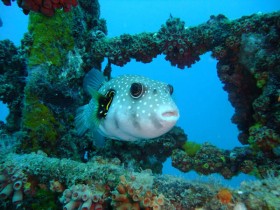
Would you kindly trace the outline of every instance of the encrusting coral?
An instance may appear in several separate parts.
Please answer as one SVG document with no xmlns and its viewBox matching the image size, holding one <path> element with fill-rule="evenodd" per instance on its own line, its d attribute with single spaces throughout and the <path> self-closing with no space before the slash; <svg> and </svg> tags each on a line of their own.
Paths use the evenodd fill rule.
<svg viewBox="0 0 280 210">
<path fill-rule="evenodd" d="M 250 206 L 250 209 L 278 209 L 280 205 L 280 197 L 279 193 L 280 183 L 280 176 L 274 176 L 273 171 L 269 171 L 265 179 L 261 180 L 246 182 L 242 183 L 240 188 L 241 196 L 247 206 Z"/>
<path fill-rule="evenodd" d="M 51 18 L 45 17 L 44 15 L 35 13 L 30 13 L 29 18 L 29 24 L 28 26 L 29 32 L 32 38 L 32 43 L 30 47 L 30 54 L 28 60 L 28 65 L 31 67 L 45 63 L 46 63 L 60 67 L 64 64 L 67 53 L 74 48 L 74 40 L 71 27 L 73 20 L 73 13 L 64 13 L 58 10 L 55 15 Z"/>
<path fill-rule="evenodd" d="M 41 194 L 49 194 L 44 187 L 44 183 L 55 180 L 65 184 L 66 188 L 62 194 L 60 191 L 60 200 L 66 209 L 78 209 L 82 206 L 91 206 L 97 209 L 134 209 L 166 209 L 191 209 L 201 207 L 208 209 L 216 209 L 227 208 L 232 209 L 236 206 L 245 206 L 249 209 L 256 204 L 252 201 L 256 198 L 260 201 L 262 206 L 269 202 L 269 206 L 277 205 L 277 200 L 269 201 L 267 200 L 277 198 L 277 186 L 274 182 L 280 178 L 272 174 L 262 181 L 258 181 L 242 185 L 242 189 L 228 189 L 224 191 L 225 187 L 218 183 L 212 180 L 211 182 L 191 181 L 166 175 L 158 175 L 152 174 L 150 170 L 136 172 L 121 166 L 119 161 L 111 160 L 112 161 L 105 160 L 100 157 L 95 159 L 91 162 L 83 163 L 66 159 L 50 158 L 43 154 L 25 154 L 21 155 L 10 153 L 3 158 L 2 169 L 12 169 L 15 164 L 20 162 L 14 174 L 24 174 L 23 178 L 28 174 L 28 177 L 36 177 L 38 184 L 41 189 L 34 194 L 35 198 Z M 30 182 L 27 182 L 21 189 L 26 193 L 32 193 L 32 186 Z M 36 200 L 32 204 L 29 196 L 29 200 L 22 199 L 21 206 L 37 205 Z M 6 177 L 6 172 L 2 170 L 1 177 L 2 183 L 8 183 L 4 180 L 10 180 L 10 175 Z M 260 194 L 261 192 L 265 192 L 266 202 Z M 263 191 L 263 187 L 268 190 Z M 52 200 L 47 202 L 53 202 Z M 26 171 L 23 173 L 19 172 Z"/>
<path fill-rule="evenodd" d="M 174 18 L 171 16 L 161 28 L 155 37 L 160 40 L 162 40 L 163 53 L 166 55 L 165 59 L 169 61 L 172 66 L 176 66 L 181 69 L 182 69 L 186 66 L 190 67 L 191 65 L 200 60 L 199 54 L 206 51 L 206 45 L 203 49 L 199 49 L 193 44 L 193 40 L 188 32 L 185 27 L 185 23 L 178 18 Z"/>
<path fill-rule="evenodd" d="M 26 174 L 18 167 L 10 166 L 6 168 L 1 167 L 0 170 L 0 199 L 4 200 L 8 198 L 12 197 L 12 201 L 15 205 L 19 204 L 23 201 L 24 197 L 23 199 L 24 194 L 26 194 L 30 193 L 30 182 L 28 182 L 28 178 Z"/>
<path fill-rule="evenodd" d="M 63 183 L 61 183 L 57 180 L 51 180 L 50 183 L 50 190 L 54 192 L 58 192 L 59 193 L 64 191 L 64 186 L 61 184 Z"/>
<path fill-rule="evenodd" d="M 217 198 L 221 201 L 220 202 L 224 204 L 229 204 L 232 200 L 232 193 L 229 189 L 223 188 L 222 189 L 221 188 L 217 194 Z"/>
<path fill-rule="evenodd" d="M 269 168 L 275 170 L 275 171 L 279 170 L 279 163 L 280 163 L 278 159 L 274 159 L 274 163 L 271 163 L 270 156 L 264 155 L 263 153 L 259 153 L 257 157 L 253 148 L 249 147 L 237 147 L 230 151 L 220 149 L 208 143 L 203 144 L 199 145 L 199 149 L 194 152 L 196 153 L 188 153 L 184 148 L 178 149 L 174 149 L 171 157 L 173 166 L 184 172 L 188 172 L 194 170 L 201 174 L 207 175 L 213 173 L 217 173 L 221 174 L 224 178 L 229 179 L 241 172 L 247 174 L 253 175 L 259 178 L 263 178 L 266 177 L 266 172 Z"/>
<path fill-rule="evenodd" d="M 132 175 L 126 178 L 126 176 L 122 175 L 118 184 L 116 188 L 112 193 L 112 205 L 116 210 L 133 209 L 137 210 L 144 209 L 161 209 L 161 205 L 163 207 L 165 198 L 162 193 L 158 195 L 152 191 L 154 177 L 152 175 L 149 171 L 143 171 L 140 176 L 136 176 Z"/>
<path fill-rule="evenodd" d="M 9 114 L 6 119 L 7 123 L 6 124 L 6 128 L 9 132 L 13 132 L 19 130 L 20 126 L 20 118 L 22 114 L 22 108 L 23 92 L 25 83 L 24 79 L 27 74 L 25 60 L 23 55 L 18 49 L 11 41 L 7 40 L 2 40 L 0 43 L 0 100 L 8 106 L 9 110 Z"/>
<path fill-rule="evenodd" d="M 101 210 L 105 209 L 104 199 L 100 193 L 96 193 L 95 189 L 91 189 L 88 185 L 78 184 L 79 185 L 74 185 L 64 191 L 62 197 L 60 198 L 60 202 L 64 205 L 63 208 L 65 210 L 79 209 L 88 210 Z"/>
<path fill-rule="evenodd" d="M 71 7 L 74 7 L 78 5 L 78 1 L 76 0 L 46 0 L 42 1 L 38 0 L 18 0 L 17 2 L 18 6 L 22 8 L 24 13 L 25 14 L 29 14 L 30 11 L 38 12 L 50 17 L 51 16 L 53 16 L 56 10 L 58 10 L 62 8 L 64 12 L 69 12 L 71 9 Z M 10 6 L 11 4 L 11 0 L 2 0 L 3 2 L 6 6 Z"/>
</svg>

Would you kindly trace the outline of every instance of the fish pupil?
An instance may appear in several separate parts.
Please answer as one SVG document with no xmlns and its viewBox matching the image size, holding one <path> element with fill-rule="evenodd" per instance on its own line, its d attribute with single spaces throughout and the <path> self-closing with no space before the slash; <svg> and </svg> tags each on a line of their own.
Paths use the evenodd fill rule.
<svg viewBox="0 0 280 210">
<path fill-rule="evenodd" d="M 130 89 L 131 96 L 134 98 L 138 98 L 142 96 L 144 92 L 144 88 L 143 84 L 139 83 L 132 83 Z"/>
</svg>

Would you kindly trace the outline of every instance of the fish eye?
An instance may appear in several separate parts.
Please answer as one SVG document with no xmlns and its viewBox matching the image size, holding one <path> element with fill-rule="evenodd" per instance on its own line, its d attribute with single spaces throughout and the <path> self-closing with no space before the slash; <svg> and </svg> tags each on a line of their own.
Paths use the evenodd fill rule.
<svg viewBox="0 0 280 210">
<path fill-rule="evenodd" d="M 172 85 L 169 84 L 167 85 L 169 90 L 170 95 L 172 95 L 174 91 L 174 89 Z"/>
<path fill-rule="evenodd" d="M 142 96 L 144 92 L 144 88 L 143 84 L 139 83 L 132 83 L 130 89 L 130 93 L 133 98 L 138 98 Z"/>
</svg>

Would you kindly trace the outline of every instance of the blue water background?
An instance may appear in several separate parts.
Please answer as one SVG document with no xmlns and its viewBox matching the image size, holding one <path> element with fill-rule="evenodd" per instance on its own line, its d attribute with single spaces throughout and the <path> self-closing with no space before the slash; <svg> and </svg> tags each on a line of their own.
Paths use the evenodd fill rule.
<svg viewBox="0 0 280 210">
<path fill-rule="evenodd" d="M 188 139 L 200 143 L 209 142 L 223 149 L 230 149 L 236 146 L 241 146 L 237 139 L 238 131 L 236 125 L 232 124 L 231 120 L 234 110 L 228 100 L 227 93 L 222 89 L 222 85 L 217 76 L 216 67 L 217 61 L 211 58 L 210 53 L 206 53 L 205 55 L 201 56 L 201 60 L 189 69 L 182 70 L 171 66 L 168 62 L 164 60 L 164 56 L 160 55 L 149 64 L 138 63 L 133 61 L 121 68 L 113 65 L 113 76 L 124 74 L 140 74 L 155 79 L 164 81 L 174 86 L 174 98 L 180 110 L 181 119 L 178 122 L 178 126 L 182 127 L 188 135 Z M 178 17 L 185 22 L 186 27 L 195 26 L 208 20 L 211 15 L 223 14 L 230 19 L 235 19 L 245 15 L 250 15 L 254 13 L 265 13 L 280 10 L 280 0 L 277 0 L 180 0 L 100 0 L 101 10 L 101 17 L 105 18 L 107 22 L 108 32 L 109 37 L 118 36 L 125 33 L 134 34 L 145 32 L 156 32 L 172 13 L 172 17 Z M 0 6 L 0 16 L 4 24 L 0 29 L 0 40 L 9 39 L 13 41 L 16 45 L 20 45 L 20 40 L 23 36 L 23 33 L 27 31 L 28 17 L 24 15 L 14 2 L 12 7 L 5 7 L 1 1 Z M 185 174 L 180 172 L 176 169 L 172 168 L 170 158 L 164 165 L 163 173 L 181 176 L 189 179 L 198 178 L 197 174 L 192 172 Z M 252 177 L 241 175 L 227 182 L 217 175 L 214 179 L 221 179 L 223 183 L 233 186 L 237 186 L 243 180 L 248 179 L 252 179 Z M 5 121 L 8 111 L 5 105 L 0 102 L 0 119 Z"/>
</svg>

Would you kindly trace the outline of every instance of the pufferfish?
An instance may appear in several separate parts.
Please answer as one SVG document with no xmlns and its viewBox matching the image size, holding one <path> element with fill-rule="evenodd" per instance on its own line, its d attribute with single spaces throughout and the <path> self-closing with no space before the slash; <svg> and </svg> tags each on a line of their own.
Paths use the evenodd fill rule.
<svg viewBox="0 0 280 210">
<path fill-rule="evenodd" d="M 89 103 L 79 108 L 75 120 L 77 132 L 81 135 L 88 130 L 96 131 L 105 137 L 117 140 L 134 141 L 144 139 L 149 139 L 161 136 L 170 130 L 176 123 L 179 117 L 179 111 L 171 96 L 173 92 L 173 87 L 168 84 L 150 79 L 143 76 L 135 75 L 125 75 L 119 76 L 107 81 L 100 71 L 93 69 L 84 77 L 84 89 L 90 94 L 92 98 Z"/>
</svg>

